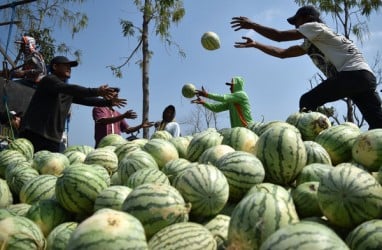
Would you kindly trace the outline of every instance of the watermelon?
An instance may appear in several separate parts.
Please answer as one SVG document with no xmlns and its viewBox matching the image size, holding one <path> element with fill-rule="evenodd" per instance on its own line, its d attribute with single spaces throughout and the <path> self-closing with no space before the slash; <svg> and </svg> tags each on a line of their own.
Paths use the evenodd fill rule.
<svg viewBox="0 0 382 250">
<path fill-rule="evenodd" d="M 8 145 L 8 149 L 13 150 L 15 150 L 23 154 L 27 160 L 28 161 L 33 159 L 34 151 L 34 147 L 32 143 L 27 139 L 23 138 L 18 138 L 14 140 Z"/>
<path fill-rule="evenodd" d="M 0 220 L 4 219 L 8 217 L 9 217 L 17 215 L 13 212 L 5 208 L 0 208 Z"/>
<path fill-rule="evenodd" d="M 163 172 L 158 169 L 152 168 L 145 168 L 138 170 L 131 175 L 128 178 L 126 183 L 121 183 L 133 189 L 138 186 L 145 183 L 161 183 L 170 185 L 170 182 L 168 177 Z"/>
<path fill-rule="evenodd" d="M 346 244 L 353 250 L 376 249 L 382 249 L 382 219 L 374 219 L 372 220 L 366 221 L 359 225 L 350 232 L 347 236 L 345 240 Z"/>
<path fill-rule="evenodd" d="M 315 249 L 315 250 L 324 249 L 349 250 L 348 246 L 345 243 L 335 232 L 326 226 L 322 224 L 316 222 L 308 221 L 302 221 L 297 223 L 289 225 L 279 229 L 268 237 L 263 243 L 259 249 L 262 250 L 279 250 L 292 249 L 296 250 Z"/>
<path fill-rule="evenodd" d="M 217 161 L 216 166 L 219 170 L 223 173 L 227 180 L 229 185 L 229 199 L 237 201 L 241 199 L 249 190 L 252 186 L 257 184 L 262 183 L 265 177 L 265 171 L 262 162 L 254 155 L 247 152 L 241 151 L 235 151 L 230 153 L 226 154 Z"/>
<path fill-rule="evenodd" d="M 291 114 L 287 117 L 286 122 L 296 127 L 298 123 L 300 118 L 302 117 L 304 113 L 297 111 L 299 112 L 295 112 Z"/>
<path fill-rule="evenodd" d="M 361 133 L 355 140 L 352 149 L 352 158 L 357 162 L 363 165 L 370 172 L 374 171 L 378 171 L 382 164 L 382 129 L 373 129 Z"/>
<path fill-rule="evenodd" d="M 94 211 L 97 211 L 103 208 L 108 208 L 121 211 L 120 210 L 122 209 L 122 205 L 124 201 L 128 195 L 132 190 L 132 189 L 126 186 L 116 185 L 115 186 L 111 186 L 106 188 L 98 194 L 94 203 Z"/>
<path fill-rule="evenodd" d="M 110 176 L 115 172 L 117 171 L 118 167 L 118 158 L 114 151 L 108 150 L 104 147 L 102 148 L 98 148 L 91 152 L 87 154 L 87 155 L 84 161 L 85 164 L 95 164 L 103 166 L 108 172 Z"/>
<path fill-rule="evenodd" d="M 243 127 L 236 127 L 232 128 L 229 128 L 225 130 L 221 131 L 221 133 L 223 136 L 222 144 L 231 146 L 233 148 L 237 151 L 244 151 L 250 153 L 254 153 L 255 146 L 258 139 L 258 135 L 257 135 L 251 130 L 247 128 Z"/>
<path fill-rule="evenodd" d="M 9 149 L 5 149 L 5 150 L 0 151 L 0 178 L 6 179 L 5 178 L 5 172 L 8 166 L 9 166 L 21 161 L 21 162 L 26 161 L 27 161 L 27 159 L 23 154 L 18 151 Z"/>
<path fill-rule="evenodd" d="M 95 150 L 94 147 L 87 145 L 73 145 L 69 146 L 65 149 L 63 153 L 66 154 L 67 152 L 74 151 L 78 151 L 84 153 L 86 155 L 94 150 Z"/>
<path fill-rule="evenodd" d="M 150 140 L 155 139 L 163 139 L 168 141 L 169 140 L 173 137 L 171 133 L 165 130 L 158 130 L 156 131 L 151 135 Z"/>
<path fill-rule="evenodd" d="M 22 161 L 24 162 L 19 162 L 13 165 L 8 166 L 5 173 L 7 183 L 12 193 L 17 197 L 19 196 L 19 193 L 23 185 L 31 179 L 39 175 L 38 171 L 32 168 L 31 166 L 32 162 L 28 161 Z"/>
<path fill-rule="evenodd" d="M 299 135 L 301 136 L 301 134 L 299 130 L 294 126 L 289 123 L 283 121 L 277 120 L 271 120 L 273 121 L 266 122 L 261 124 L 257 126 L 255 130 L 252 129 L 253 133 L 254 131 L 256 135 L 261 136 L 264 132 L 273 127 L 284 127 L 289 128 L 293 130 Z"/>
<path fill-rule="evenodd" d="M 46 248 L 46 241 L 42 232 L 38 226 L 31 220 L 25 217 L 21 216 L 12 216 L 4 219 L 0 221 L 0 246 L 4 249 L 17 249 L 40 250 Z"/>
<path fill-rule="evenodd" d="M 32 178 L 22 186 L 22 187 L 19 194 L 19 198 L 21 203 L 25 203 L 32 204 L 39 201 L 40 200 L 45 199 L 49 199 L 54 198 L 55 194 L 55 187 L 57 179 L 57 177 L 53 175 L 39 175 L 33 178 Z"/>
<path fill-rule="evenodd" d="M 216 166 L 216 164 L 220 158 L 227 154 L 236 151 L 230 146 L 221 144 L 209 148 L 204 151 L 200 156 L 198 160 L 198 163 L 203 164 L 210 164 Z"/>
<path fill-rule="evenodd" d="M 319 187 L 319 182 L 306 182 L 299 184 L 296 188 L 292 189 L 291 193 L 296 210 L 300 218 L 312 217 L 317 216 L 321 216 L 323 215 L 319 206 L 317 195 L 318 185 Z"/>
<path fill-rule="evenodd" d="M 170 183 L 172 183 L 175 176 L 182 172 L 184 170 L 191 166 L 192 166 L 189 161 L 183 158 L 179 158 L 170 161 L 165 164 L 161 171 L 166 174 L 166 175 L 169 179 Z"/>
<path fill-rule="evenodd" d="M 0 179 L 0 208 L 5 208 L 12 204 L 13 202 L 13 198 L 12 193 L 6 181 L 7 180 Z"/>
<path fill-rule="evenodd" d="M 323 147 L 318 143 L 314 141 L 304 141 L 304 143 L 307 155 L 307 160 L 306 165 L 308 165 L 312 163 L 320 163 L 332 165 L 331 159 L 329 154 L 324 147 Z"/>
<path fill-rule="evenodd" d="M 217 249 L 223 249 L 224 245 L 227 240 L 228 234 L 228 229 L 230 220 L 230 216 L 222 214 L 219 214 L 214 217 L 203 224 L 205 228 L 206 228 L 211 232 L 215 239 L 217 243 Z"/>
<path fill-rule="evenodd" d="M 126 143 L 119 145 L 118 145 L 114 151 L 115 154 L 117 155 L 118 161 L 119 162 L 129 153 L 133 151 L 141 149 L 140 148 L 140 146 L 135 143 L 131 142 L 132 141 L 127 141 Z"/>
<path fill-rule="evenodd" d="M 329 118 L 325 115 L 319 112 L 315 112 L 313 111 L 311 112 L 302 112 L 300 116 L 299 117 L 297 124 L 295 125 L 299 130 L 302 136 L 303 141 L 304 140 L 308 140 L 313 141 L 319 133 L 320 133 L 324 130 L 329 128 L 331 125 Z"/>
<path fill-rule="evenodd" d="M 70 164 L 77 163 L 83 163 L 86 157 L 86 154 L 82 152 L 78 151 L 69 151 L 64 153 L 64 154 L 68 159 Z"/>
<path fill-rule="evenodd" d="M 199 133 L 195 134 L 188 145 L 186 159 L 192 162 L 197 162 L 202 153 L 209 148 L 221 144 L 223 137 L 216 129 L 212 128 L 208 128 L 208 129 Z"/>
<path fill-rule="evenodd" d="M 13 204 L 9 205 L 6 209 L 11 213 L 15 215 L 21 216 L 25 216 L 29 209 L 30 209 L 31 205 L 26 203 L 16 203 L 18 204 Z"/>
<path fill-rule="evenodd" d="M 190 137 L 180 136 L 178 137 L 174 137 L 169 140 L 175 147 L 176 148 L 178 152 L 179 158 L 186 158 L 187 154 L 187 148 L 191 140 L 191 138 Z"/>
<path fill-rule="evenodd" d="M 217 215 L 225 205 L 229 196 L 229 185 L 227 179 L 220 170 L 212 165 L 202 164 L 197 164 L 197 165 L 186 169 L 176 178 L 174 180 L 173 186 L 180 192 L 186 201 L 191 203 L 192 206 L 190 214 L 193 216 L 198 218 Z"/>
<path fill-rule="evenodd" d="M 382 216 L 382 187 L 371 174 L 359 168 L 351 166 L 337 166 L 330 171 L 324 176 L 321 179 L 317 194 L 319 205 L 324 215 L 331 223 L 340 227 L 348 229 L 353 228 L 368 220 L 379 218 Z"/>
<path fill-rule="evenodd" d="M 307 158 L 306 151 L 303 141 L 299 133 L 287 126 L 273 126 L 260 135 L 255 148 L 256 155 L 263 164 L 266 173 L 265 180 L 269 182 L 282 185 L 291 185 L 306 163 Z"/>
<path fill-rule="evenodd" d="M 201 43 L 204 49 L 205 48 L 207 50 L 215 50 L 220 48 L 220 39 L 218 35 L 215 32 L 209 31 L 203 34 L 201 38 Z"/>
<path fill-rule="evenodd" d="M 57 176 L 61 175 L 64 169 L 70 165 L 69 159 L 63 154 L 59 153 L 52 152 L 48 152 L 45 154 L 40 154 L 33 159 L 31 167 L 35 169 L 41 174 L 48 174 Z"/>
<path fill-rule="evenodd" d="M 138 219 L 143 225 L 147 239 L 149 239 L 160 230 L 172 224 L 188 221 L 189 217 L 190 205 L 186 203 L 179 191 L 172 186 L 165 184 L 147 183 L 139 186 L 132 190 L 125 200 L 122 206 L 122 211 L 129 213 Z"/>
<path fill-rule="evenodd" d="M 100 148 L 108 146 L 117 146 L 125 143 L 126 141 L 127 140 L 120 135 L 118 134 L 108 134 L 99 141 L 97 148 Z"/>
<path fill-rule="evenodd" d="M 63 250 L 67 249 L 68 245 L 69 239 L 73 231 L 77 228 L 78 224 L 79 223 L 71 221 L 69 222 L 65 222 L 60 224 L 53 229 L 50 233 L 46 239 L 47 239 L 47 250 L 55 250 L 53 249 L 59 250 Z"/>
<path fill-rule="evenodd" d="M 195 95 L 196 91 L 196 87 L 191 83 L 186 83 L 188 84 L 184 84 L 181 91 L 183 96 L 187 98 L 193 98 Z"/>
<path fill-rule="evenodd" d="M 144 229 L 138 219 L 127 213 L 106 208 L 103 208 L 84 220 L 75 228 L 70 237 L 66 249 L 70 250 L 85 249 L 91 250 L 106 249 L 148 249 Z"/>
<path fill-rule="evenodd" d="M 316 163 L 312 163 L 305 166 L 297 177 L 296 180 L 296 185 L 298 185 L 304 182 L 315 181 L 320 182 L 322 176 L 326 175 L 329 171 L 333 169 L 333 166 L 329 165 L 330 164 Z"/>
<path fill-rule="evenodd" d="M 180 158 L 177 150 L 174 145 L 167 140 L 161 139 L 151 139 L 143 146 L 143 150 L 147 152 L 154 158 L 158 165 L 159 169 L 163 168 L 164 165 L 169 161 Z"/>
<path fill-rule="evenodd" d="M 149 241 L 148 244 L 150 250 L 176 249 L 199 250 L 213 250 L 217 249 L 217 244 L 214 238 L 212 233 L 206 228 L 202 225 L 197 223 L 191 222 L 182 222 L 173 224 L 166 227 L 157 232 Z"/>
</svg>

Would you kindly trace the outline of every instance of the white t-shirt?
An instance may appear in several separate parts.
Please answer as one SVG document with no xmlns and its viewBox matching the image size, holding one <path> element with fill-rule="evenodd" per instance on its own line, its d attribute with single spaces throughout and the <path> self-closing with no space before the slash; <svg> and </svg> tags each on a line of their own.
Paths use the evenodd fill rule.
<svg viewBox="0 0 382 250">
<path fill-rule="evenodd" d="M 354 43 L 343 36 L 336 33 L 326 26 L 325 24 L 316 22 L 310 22 L 302 25 L 298 28 L 299 32 L 304 35 L 306 39 L 302 45 L 302 48 L 306 50 L 313 61 L 317 66 L 327 76 L 333 76 L 330 72 L 330 64 L 335 67 L 336 71 L 342 71 L 365 70 L 372 72 L 371 68 L 365 60 L 361 52 L 357 48 Z M 312 53 L 312 48 L 310 48 L 313 43 L 315 48 Z M 317 58 L 321 51 L 321 58 Z"/>
<path fill-rule="evenodd" d="M 166 125 L 165 130 L 167 131 L 174 137 L 179 137 L 180 135 L 180 127 L 178 123 L 176 122 L 170 122 Z"/>
</svg>

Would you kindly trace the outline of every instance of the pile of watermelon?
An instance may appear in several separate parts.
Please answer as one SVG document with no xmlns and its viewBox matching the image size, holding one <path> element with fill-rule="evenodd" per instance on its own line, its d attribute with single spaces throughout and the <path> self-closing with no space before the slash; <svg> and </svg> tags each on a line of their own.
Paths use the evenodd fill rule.
<svg viewBox="0 0 382 250">
<path fill-rule="evenodd" d="M 363 131 L 351 123 L 332 125 L 327 117 L 317 112 L 291 114 L 285 121 L 255 122 L 246 127 L 226 128 L 219 130 L 211 128 L 196 134 L 174 138 L 163 131 L 154 133 L 151 138 L 128 141 L 116 134 L 104 137 L 97 148 L 85 145 L 69 146 L 63 154 L 46 151 L 33 152 L 33 145 L 26 139 L 14 139 L 8 148 L 0 152 L 0 249 L 202 249 L 370 249 L 382 249 L 382 129 Z"/>
</svg>

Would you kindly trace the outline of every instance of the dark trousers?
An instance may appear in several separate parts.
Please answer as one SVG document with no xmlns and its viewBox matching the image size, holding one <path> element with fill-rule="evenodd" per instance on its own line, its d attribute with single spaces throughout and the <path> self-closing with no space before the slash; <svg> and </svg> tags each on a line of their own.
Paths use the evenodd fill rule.
<svg viewBox="0 0 382 250">
<path fill-rule="evenodd" d="M 318 85 L 317 86 L 301 96 L 300 101 L 300 109 L 305 108 L 308 110 L 315 110 L 326 103 L 335 101 L 347 97 L 352 99 L 369 125 L 369 129 L 382 128 L 382 114 L 381 99 L 379 95 L 376 91 L 376 78 L 371 72 L 364 70 L 358 71 L 343 71 L 338 73 L 337 76 L 329 78 Z"/>
<path fill-rule="evenodd" d="M 60 144 L 61 143 L 50 140 L 28 130 L 25 130 L 20 133 L 19 137 L 25 138 L 31 141 L 34 147 L 34 152 L 37 152 L 43 150 L 47 150 L 53 152 L 60 152 Z"/>
</svg>

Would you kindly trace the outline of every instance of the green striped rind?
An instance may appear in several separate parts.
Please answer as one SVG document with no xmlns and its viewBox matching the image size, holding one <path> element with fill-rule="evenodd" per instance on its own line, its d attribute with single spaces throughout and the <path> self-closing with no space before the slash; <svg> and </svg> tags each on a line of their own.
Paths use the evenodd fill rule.
<svg viewBox="0 0 382 250">
<path fill-rule="evenodd" d="M 51 232 L 46 239 L 47 239 L 47 250 L 62 250 L 67 249 L 69 239 L 73 231 L 77 228 L 78 224 L 79 223 L 75 222 L 71 221 L 72 222 L 65 222 L 55 227 Z"/>
<path fill-rule="evenodd" d="M 187 149 L 189 144 L 191 140 L 191 138 L 190 137 L 180 136 L 178 137 L 174 137 L 169 140 L 175 147 L 177 149 L 179 156 L 179 158 L 186 158 L 187 156 Z"/>
<path fill-rule="evenodd" d="M 40 200 L 45 199 L 49 199 L 54 198 L 55 194 L 55 187 L 57 179 L 57 177 L 53 175 L 40 175 L 31 179 L 27 182 L 24 185 L 21 189 L 19 195 L 20 201 L 21 203 L 25 203 L 32 204 Z"/>
<path fill-rule="evenodd" d="M 213 32 L 207 32 L 203 34 L 201 38 L 201 42 L 203 47 L 208 50 L 214 50 L 220 48 L 220 40 L 217 34 Z"/>
<path fill-rule="evenodd" d="M 299 119 L 303 116 L 303 112 L 296 112 L 291 114 L 287 117 L 286 122 L 296 127 L 297 123 L 298 125 Z"/>
<path fill-rule="evenodd" d="M 70 220 L 71 214 L 62 207 L 56 200 L 50 199 L 44 199 L 46 200 L 41 200 L 33 204 L 28 211 L 25 216 L 30 219 L 39 226 L 45 237 L 47 237 L 54 228 L 60 224 Z"/>
<path fill-rule="evenodd" d="M 111 175 L 118 170 L 118 158 L 116 154 L 113 151 L 102 148 L 98 148 L 93 151 L 87 154 L 87 155 L 84 161 L 85 164 L 95 164 L 103 166 L 109 173 L 109 175 Z"/>
<path fill-rule="evenodd" d="M 278 250 L 291 249 L 295 250 L 314 249 L 328 249 L 345 250 L 349 250 L 349 248 L 345 243 L 336 233 L 326 226 L 317 222 L 307 221 L 302 221 L 295 224 L 289 225 L 278 230 L 273 234 L 268 237 L 261 246 L 259 250 Z"/>
<path fill-rule="evenodd" d="M 312 163 L 305 166 L 297 177 L 296 180 L 296 185 L 298 185 L 304 182 L 314 181 L 318 181 L 319 182 L 321 180 L 322 176 L 326 175 L 329 171 L 333 169 L 333 166 L 327 164 L 319 163 Z"/>
<path fill-rule="evenodd" d="M 70 212 L 78 214 L 92 214 L 95 200 L 99 193 L 107 187 L 109 186 L 103 174 L 94 168 L 87 166 L 79 165 L 75 167 L 71 166 L 65 169 L 62 176 L 58 177 L 55 189 L 56 198 L 61 205 Z"/>
<path fill-rule="evenodd" d="M 120 210 L 122 209 L 122 205 L 127 196 L 129 195 L 132 190 L 132 189 L 126 186 L 117 185 L 108 187 L 99 193 L 96 198 L 94 205 L 94 211 L 97 211 L 103 208 L 108 208 L 121 211 Z"/>
<path fill-rule="evenodd" d="M 27 159 L 23 154 L 18 151 L 9 149 L 5 149 L 5 150 L 0 151 L 0 178 L 6 179 L 5 178 L 5 172 L 7 167 L 16 163 L 19 162 L 27 161 Z"/>
<path fill-rule="evenodd" d="M 241 151 L 235 151 L 225 155 L 218 161 L 216 165 L 218 169 L 222 172 L 227 179 L 229 186 L 229 199 L 238 201 L 247 193 L 252 186 L 257 184 L 262 183 L 265 177 L 265 171 L 262 162 L 255 156 L 247 152 Z"/>
<path fill-rule="evenodd" d="M 326 151 L 324 147 L 323 147 L 318 143 L 314 141 L 304 141 L 305 149 L 306 147 L 307 156 L 307 160 L 306 165 L 308 165 L 312 163 L 320 163 L 332 165 L 331 159 L 329 153 Z"/>
<path fill-rule="evenodd" d="M 213 250 L 217 249 L 217 244 L 211 232 L 206 228 L 200 224 L 192 222 L 180 222 L 166 227 L 161 230 L 157 233 L 149 240 L 148 245 L 150 250 L 176 249 L 199 250 Z"/>
<path fill-rule="evenodd" d="M 5 208 L 12 204 L 13 202 L 13 198 L 12 193 L 6 181 L 0 178 L 0 208 Z"/>
<path fill-rule="evenodd" d="M 14 140 L 8 145 L 8 147 L 9 149 L 18 151 L 24 155 L 28 161 L 32 159 L 33 159 L 34 151 L 34 147 L 32 143 L 27 139 L 23 138 L 18 138 Z"/>
<path fill-rule="evenodd" d="M 217 163 L 220 158 L 227 154 L 236 151 L 230 146 L 221 144 L 219 145 L 213 146 L 205 150 L 200 156 L 198 160 L 198 163 L 203 164 L 210 164 L 216 166 Z"/>
<path fill-rule="evenodd" d="M 22 216 L 11 216 L 0 221 L 0 244 L 3 249 L 26 249 L 31 250 L 35 249 L 37 250 L 41 249 L 45 249 L 46 245 L 46 241 L 42 232 L 38 226 L 34 222 L 27 218 Z"/>
<path fill-rule="evenodd" d="M 256 145 L 256 155 L 263 164 L 265 170 L 266 176 L 265 178 L 267 182 L 283 185 L 290 185 L 295 179 L 302 169 L 306 164 L 307 155 L 306 154 L 306 149 L 299 133 L 287 126 L 274 126 L 266 130 L 259 138 Z"/>
<path fill-rule="evenodd" d="M 266 124 L 263 122 L 251 122 L 253 123 L 249 123 L 247 126 L 248 130 L 249 129 L 257 135 L 259 136 L 258 131 L 260 131 L 260 128 Z"/>
<path fill-rule="evenodd" d="M 225 130 L 222 130 L 223 140 L 222 139 L 222 144 L 231 146 L 233 148 L 237 151 L 244 151 L 250 153 L 254 153 L 255 147 L 255 145 L 258 139 L 258 135 L 257 135 L 251 130 L 247 128 L 243 127 L 235 127 L 233 128 L 229 128 Z"/>
<path fill-rule="evenodd" d="M 165 130 L 159 130 L 157 131 L 156 131 L 151 135 L 150 140 L 153 139 L 163 139 L 168 141 L 172 138 L 174 137 L 167 131 Z"/>
<path fill-rule="evenodd" d="M 186 204 L 180 192 L 172 186 L 166 184 L 162 184 L 146 183 L 148 184 L 143 184 L 133 189 L 125 200 L 122 206 L 122 210 L 130 214 L 139 219 L 143 226 L 144 227 L 147 239 L 149 239 L 157 232 L 163 228 L 172 224 L 181 222 L 188 221 L 190 208 L 190 204 Z"/>
<path fill-rule="evenodd" d="M 228 229 L 230 220 L 230 216 L 222 214 L 218 214 L 218 215 L 214 217 L 210 220 L 208 222 L 204 223 L 204 226 L 211 232 L 215 239 L 217 243 L 217 249 L 222 249 L 226 242 L 228 237 Z"/>
<path fill-rule="evenodd" d="M 208 129 L 199 133 L 194 135 L 189 144 L 187 150 L 187 154 L 186 159 L 192 162 L 197 162 L 201 154 L 206 150 L 211 147 L 221 144 L 223 137 L 220 133 L 215 130 L 217 129 L 209 128 Z"/>
<path fill-rule="evenodd" d="M 319 112 L 303 112 L 299 118 L 297 124 L 295 125 L 299 130 L 301 133 L 303 141 L 304 140 L 309 140 L 313 141 L 319 133 L 323 132 L 322 131 L 331 127 L 331 124 L 329 118 L 325 115 Z"/>
<path fill-rule="evenodd" d="M 345 228 L 353 228 L 368 220 L 379 218 L 382 216 L 382 187 L 370 173 L 356 167 L 350 166 L 337 166 L 330 171 L 321 179 L 317 194 L 320 207 L 325 217 L 333 224 Z"/>
<path fill-rule="evenodd" d="M 8 166 L 5 173 L 7 183 L 10 189 L 15 196 L 18 197 L 21 189 L 23 185 L 29 181 L 31 179 L 38 176 L 39 175 L 38 171 L 32 168 L 31 165 L 32 163 L 29 161 L 25 161 L 23 162 L 19 162 L 13 165 Z"/>
<path fill-rule="evenodd" d="M 262 192 L 258 192 L 246 196 L 241 200 L 232 212 L 228 233 L 228 249 L 259 249 L 263 242 L 272 234 L 281 228 L 299 221 L 297 213 L 290 211 L 288 204 L 284 199 L 277 198 L 269 193 Z"/>
<path fill-rule="evenodd" d="M 319 206 L 318 202 L 317 193 L 319 182 L 304 182 L 299 185 L 291 191 L 292 196 L 295 207 L 298 214 L 300 218 L 315 217 L 315 216 L 320 217 L 323 215 Z"/>
<path fill-rule="evenodd" d="M 108 146 L 117 146 L 125 143 L 127 141 L 121 135 L 115 134 L 108 134 L 100 140 L 98 145 L 97 148 L 100 148 Z"/>
<path fill-rule="evenodd" d="M 126 183 L 122 183 L 122 185 L 125 185 L 133 189 L 138 186 L 142 184 L 149 183 L 161 183 L 171 185 L 169 179 L 163 172 L 158 169 L 150 168 L 145 168 L 137 171 L 132 174 L 128 179 Z"/>
<path fill-rule="evenodd" d="M 76 229 L 73 232 L 67 245 L 67 250 L 90 249 L 117 249 L 146 250 L 148 249 L 144 229 L 138 219 L 127 213 L 106 208 L 97 211 L 97 212 L 80 223 Z"/>
<path fill-rule="evenodd" d="M 272 120 L 274 121 L 270 121 L 256 127 L 257 128 L 254 132 L 259 136 L 260 136 L 266 131 L 271 128 L 276 127 L 282 127 L 289 128 L 293 130 L 298 134 L 301 136 L 301 134 L 299 130 L 294 126 L 289 123 L 283 121 L 277 120 Z"/>
<path fill-rule="evenodd" d="M 77 151 L 69 151 L 63 154 L 68 158 L 70 164 L 77 163 L 83 163 L 86 157 L 86 156 L 83 152 Z"/>
<path fill-rule="evenodd" d="M 363 223 L 359 225 L 350 232 L 346 237 L 345 241 L 350 248 L 355 250 L 372 249 L 382 249 L 382 219 L 373 219 L 375 220 L 370 220 Z"/>
<path fill-rule="evenodd" d="M 189 168 L 184 171 L 176 178 L 174 180 L 173 186 L 180 192 L 186 201 L 192 204 L 191 212 L 190 213 L 197 218 L 211 216 L 218 214 L 223 208 L 227 202 L 229 195 L 229 185 L 227 179 L 219 169 L 211 165 L 203 164 L 199 164 L 190 168 Z"/>
<path fill-rule="evenodd" d="M 135 172 L 140 169 L 147 168 L 152 168 L 159 169 L 158 165 L 154 158 L 147 152 L 142 150 L 136 150 L 127 155 L 129 156 L 124 158 L 119 162 L 117 172 L 120 179 L 120 183 L 126 183 L 129 176 L 133 174 Z"/>
<path fill-rule="evenodd" d="M 153 140 L 149 140 L 143 147 L 143 150 L 147 152 L 154 158 L 158 165 L 159 169 L 163 168 L 164 165 L 168 162 L 172 160 L 180 158 L 177 150 L 173 144 L 167 140 L 163 139 L 151 139 Z"/>
<path fill-rule="evenodd" d="M 382 129 L 373 129 L 361 133 L 355 140 L 354 144 L 352 148 L 352 158 L 357 162 L 363 165 L 370 172 L 374 171 L 378 171 L 382 164 Z"/>
<path fill-rule="evenodd" d="M 41 174 L 49 174 L 57 176 L 61 175 L 63 170 L 70 165 L 69 159 L 63 154 L 54 152 L 51 153 L 43 154 L 38 157 L 34 158 L 31 166 L 35 169 Z"/>
<path fill-rule="evenodd" d="M 17 215 L 13 212 L 5 208 L 0 208 L 0 220 L 4 219 L 8 217 L 9 217 Z"/>
<path fill-rule="evenodd" d="M 16 215 L 21 216 L 25 216 L 29 209 L 30 209 L 31 205 L 26 203 L 16 203 L 18 204 L 13 204 L 9 205 L 6 209 L 10 212 Z"/>
<path fill-rule="evenodd" d="M 333 166 L 334 166 L 342 162 L 346 162 L 352 160 L 352 148 L 354 143 L 356 139 L 361 133 L 360 129 L 354 126 L 344 125 L 342 124 L 340 125 L 333 126 L 321 132 L 315 139 L 315 141 L 325 148 L 330 155 Z"/>
<path fill-rule="evenodd" d="M 137 145 L 142 149 L 144 145 L 148 142 L 148 139 L 144 138 L 139 138 L 134 140 L 131 142 Z"/>
<path fill-rule="evenodd" d="M 183 158 L 177 158 L 179 159 L 172 160 L 166 163 L 164 167 L 163 167 L 161 171 L 166 174 L 172 184 L 172 182 L 176 175 L 177 175 L 189 167 L 192 166 L 189 161 Z"/>
<path fill-rule="evenodd" d="M 114 152 L 117 155 L 118 161 L 119 162 L 127 155 L 131 152 L 135 151 L 140 149 L 140 146 L 135 143 L 131 142 L 132 141 L 128 141 L 123 144 L 117 146 Z"/>
<path fill-rule="evenodd" d="M 72 146 L 68 146 L 63 153 L 65 154 L 66 153 L 70 151 L 78 151 L 84 153 L 86 155 L 94 150 L 95 150 L 94 147 L 87 145 L 70 145 Z"/>
<path fill-rule="evenodd" d="M 191 83 L 186 83 L 188 84 L 184 84 L 181 91 L 182 95 L 187 98 L 191 98 L 195 96 L 196 90 L 196 89 L 195 85 Z"/>
</svg>

